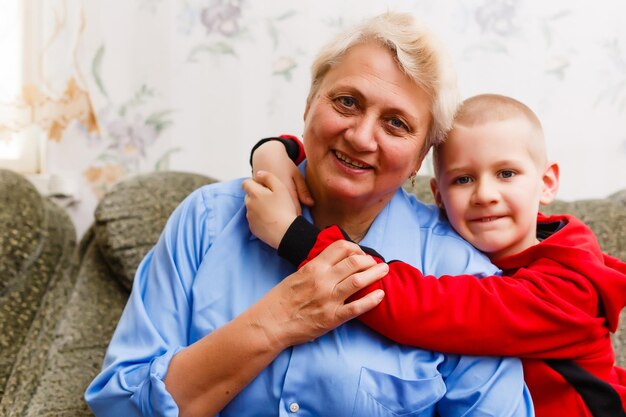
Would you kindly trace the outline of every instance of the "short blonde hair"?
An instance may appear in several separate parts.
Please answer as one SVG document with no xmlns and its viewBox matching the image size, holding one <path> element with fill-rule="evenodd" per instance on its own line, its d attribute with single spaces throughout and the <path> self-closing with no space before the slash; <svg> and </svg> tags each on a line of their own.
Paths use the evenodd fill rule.
<svg viewBox="0 0 626 417">
<path fill-rule="evenodd" d="M 431 109 L 432 122 L 426 138 L 423 155 L 433 146 L 442 142 L 447 132 L 451 128 L 454 115 L 459 104 L 459 97 L 456 80 L 456 74 L 445 50 L 431 31 L 420 23 L 410 13 L 388 12 L 369 19 L 341 33 L 323 47 L 312 64 L 312 78 L 307 102 L 311 101 L 329 70 L 339 63 L 348 50 L 353 47 L 371 41 L 378 42 L 390 51 L 403 71 L 432 98 Z"/>
<path fill-rule="evenodd" d="M 533 154 L 539 163 L 543 163 L 546 158 L 546 152 L 542 125 L 537 115 L 525 104 L 511 97 L 497 94 L 481 94 L 470 97 L 462 102 L 454 118 L 452 130 L 460 126 L 467 127 L 471 127 L 491 122 L 500 121 L 517 117 L 525 119 L 534 132 L 533 137 L 537 140 L 533 140 Z M 440 154 L 440 149 L 442 142 L 433 148 L 433 166 L 436 178 L 439 174 Z"/>
<path fill-rule="evenodd" d="M 474 125 L 481 124 L 492 121 L 498 121 L 507 119 L 518 116 L 526 118 L 531 125 L 538 130 L 542 130 L 541 122 L 535 113 L 525 104 L 511 97 L 495 94 L 480 94 L 469 98 L 463 101 L 458 110 L 453 123 L 455 125 L 461 125 L 470 127 Z"/>
</svg>

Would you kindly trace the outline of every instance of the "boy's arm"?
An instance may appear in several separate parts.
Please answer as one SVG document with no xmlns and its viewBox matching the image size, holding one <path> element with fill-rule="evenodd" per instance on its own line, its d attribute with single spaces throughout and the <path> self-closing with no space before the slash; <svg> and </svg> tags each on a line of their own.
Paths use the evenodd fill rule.
<svg viewBox="0 0 626 417">
<path fill-rule="evenodd" d="M 284 147 L 288 157 L 296 165 L 302 162 L 305 158 L 305 153 L 303 144 L 296 136 L 283 134 L 277 137 L 270 137 L 259 140 L 253 147 L 250 154 L 250 164 L 253 169 L 255 166 L 254 161 L 254 157 L 260 147 L 268 142 L 276 142 L 281 143 Z"/>
<path fill-rule="evenodd" d="M 246 208 L 246 216 L 250 230 L 255 236 L 273 248 L 277 248 L 288 227 L 300 213 L 300 206 L 298 202 L 293 200 L 285 184 L 273 174 L 263 171 L 258 171 L 254 178 L 245 179 L 242 183 L 242 187 L 246 194 L 244 201 Z"/>
<path fill-rule="evenodd" d="M 358 317 L 366 325 L 397 342 L 438 351 L 463 354 L 517 356 L 533 358 L 572 358 L 589 351 L 590 346 L 606 337 L 607 330 L 602 326 L 603 320 L 585 312 L 581 307 L 597 301 L 596 293 L 589 282 L 572 273 L 567 276 L 557 276 L 547 273 L 556 266 L 549 263 L 537 266 L 536 270 L 522 269 L 511 277 L 493 276 L 482 278 L 469 275 L 433 277 L 425 276 L 417 269 L 403 262 L 391 261 L 388 275 L 353 296 L 357 298 L 377 289 L 385 290 L 385 296 L 379 306 Z M 280 255 L 301 267 L 336 240 L 349 239 L 336 225 L 321 231 L 299 216 L 289 227 L 278 248 Z M 380 262 L 385 262 L 380 255 L 368 248 L 361 248 Z"/>
<path fill-rule="evenodd" d="M 250 156 L 250 163 L 252 168 L 253 178 L 258 171 L 267 171 L 272 173 L 278 177 L 286 186 L 293 201 L 300 210 L 300 203 L 309 206 L 313 205 L 314 202 L 307 187 L 302 174 L 298 169 L 297 165 L 304 160 L 305 156 L 303 144 L 299 141 L 297 137 L 290 135 L 283 135 L 279 137 L 273 137 L 262 139 L 253 146 Z"/>
</svg>

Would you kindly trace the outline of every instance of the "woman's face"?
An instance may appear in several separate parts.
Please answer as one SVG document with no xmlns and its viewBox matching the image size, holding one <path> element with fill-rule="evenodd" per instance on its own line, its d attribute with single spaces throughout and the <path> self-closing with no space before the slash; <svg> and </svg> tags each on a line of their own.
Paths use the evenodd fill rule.
<svg viewBox="0 0 626 417">
<path fill-rule="evenodd" d="M 326 75 L 308 104 L 305 113 L 304 144 L 308 160 L 307 171 L 307 182 L 316 200 L 341 201 L 358 204 L 386 204 L 396 191 L 412 172 L 418 169 L 422 161 L 421 152 L 431 121 L 431 100 L 427 93 L 404 74 L 389 51 L 376 43 L 367 43 L 352 47 Z"/>
</svg>

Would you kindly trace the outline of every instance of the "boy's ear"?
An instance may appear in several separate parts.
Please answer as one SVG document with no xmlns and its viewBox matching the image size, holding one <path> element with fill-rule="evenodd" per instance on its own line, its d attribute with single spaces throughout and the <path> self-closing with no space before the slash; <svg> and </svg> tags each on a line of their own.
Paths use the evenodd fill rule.
<svg viewBox="0 0 626 417">
<path fill-rule="evenodd" d="M 437 179 L 433 177 L 433 178 L 430 179 L 430 185 L 431 189 L 435 202 L 435 203 L 439 208 L 444 210 L 445 212 L 445 208 L 441 197 L 441 193 L 439 191 L 438 182 L 437 184 Z"/>
<path fill-rule="evenodd" d="M 541 205 L 547 205 L 551 203 L 555 198 L 558 190 L 559 184 L 559 165 L 555 162 L 548 162 L 542 178 L 542 192 L 540 202 Z"/>
</svg>

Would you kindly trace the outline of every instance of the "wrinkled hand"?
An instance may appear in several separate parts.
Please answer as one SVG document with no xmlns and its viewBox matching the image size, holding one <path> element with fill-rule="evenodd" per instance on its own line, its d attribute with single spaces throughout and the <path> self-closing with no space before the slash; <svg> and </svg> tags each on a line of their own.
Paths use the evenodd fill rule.
<svg viewBox="0 0 626 417">
<path fill-rule="evenodd" d="M 277 176 L 280 180 L 287 188 L 295 206 L 298 208 L 298 214 L 300 214 L 300 203 L 312 207 L 314 201 L 305 182 L 304 177 L 292 160 L 288 157 L 283 144 L 277 141 L 268 141 L 256 149 L 253 155 L 252 162 L 252 166 L 253 178 L 258 171 L 263 171 L 270 172 Z"/>
<path fill-rule="evenodd" d="M 247 217 L 250 229 L 254 235 L 269 245 L 276 249 L 293 220 L 299 215 L 300 204 L 295 205 L 287 189 L 277 177 L 268 172 L 258 171 L 254 179 L 248 179 L 243 182 L 242 186 L 247 195 L 244 200 L 247 210 Z"/>
<path fill-rule="evenodd" d="M 319 256 L 294 273 L 287 277 L 273 289 L 261 300 L 263 313 L 259 320 L 270 340 L 284 348 L 313 340 L 347 321 L 368 311 L 378 305 L 384 296 L 383 290 L 376 290 L 359 299 L 346 303 L 347 299 L 354 293 L 381 278 L 388 273 L 388 264 L 378 263 L 371 257 L 363 253 L 357 244 L 345 241 L 337 241 L 324 250 Z"/>
</svg>

